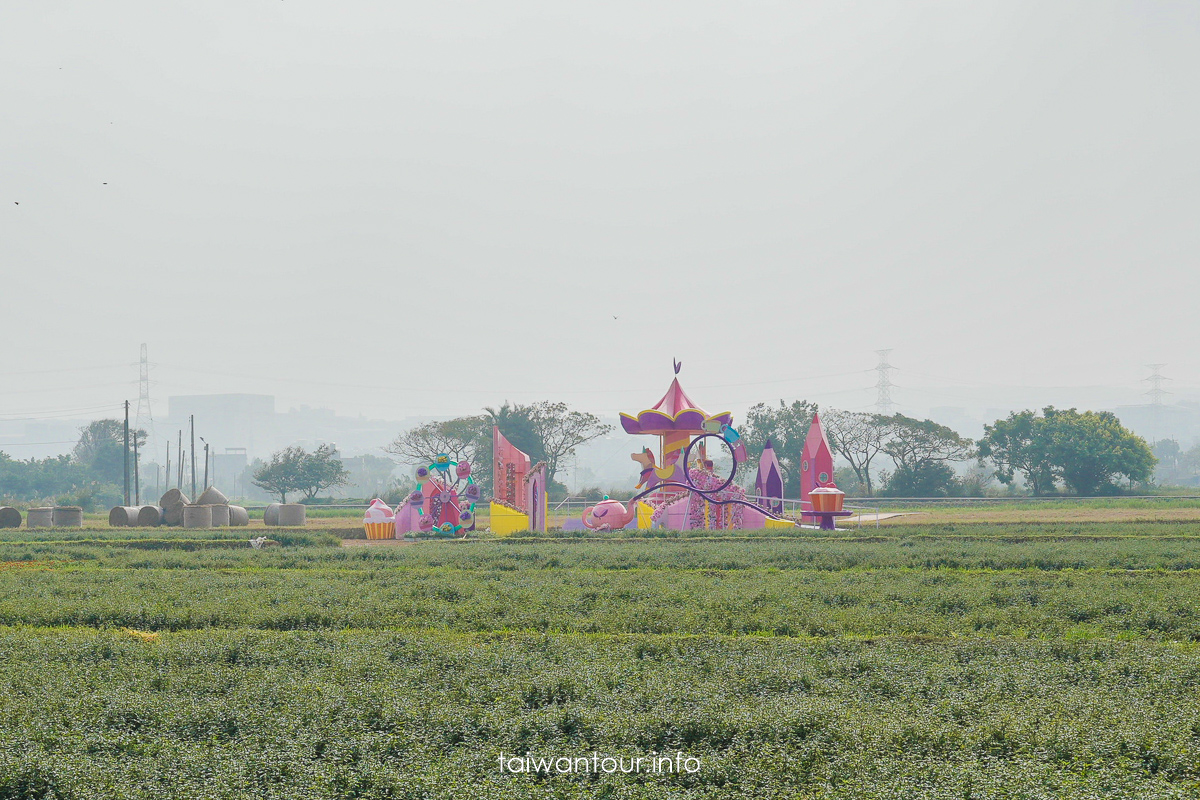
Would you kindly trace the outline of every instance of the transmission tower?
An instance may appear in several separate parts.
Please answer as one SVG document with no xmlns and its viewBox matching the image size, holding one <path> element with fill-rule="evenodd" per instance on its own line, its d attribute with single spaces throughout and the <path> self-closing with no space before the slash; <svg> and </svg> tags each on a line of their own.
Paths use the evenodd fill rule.
<svg viewBox="0 0 1200 800">
<path fill-rule="evenodd" d="M 1163 436 L 1162 412 L 1164 395 L 1172 393 L 1162 388 L 1163 381 L 1171 380 L 1161 374 L 1161 369 L 1167 365 L 1165 363 L 1144 365 L 1153 373 L 1142 381 L 1149 383 L 1150 389 L 1143 394 L 1149 397 L 1151 402 L 1153 431 L 1151 436 L 1152 444 L 1156 444 Z"/>
<path fill-rule="evenodd" d="M 1148 378 L 1142 380 L 1150 384 L 1150 389 L 1143 394 L 1151 398 L 1151 404 L 1157 406 L 1162 406 L 1164 396 L 1172 393 L 1162 388 L 1163 382 L 1171 379 L 1161 375 L 1161 369 L 1167 365 L 1164 363 L 1144 365 L 1153 372 Z"/>
<path fill-rule="evenodd" d="M 149 364 L 147 350 L 147 344 L 141 344 L 139 369 L 139 396 L 135 420 L 135 427 L 147 431 L 148 442 L 151 446 L 150 452 L 157 454 L 155 449 L 156 441 L 150 398 Z"/>
<path fill-rule="evenodd" d="M 876 409 L 879 414 L 890 415 L 895 404 L 891 396 L 891 389 L 894 385 L 890 378 L 891 371 L 895 368 L 888 362 L 892 349 L 876 350 L 875 352 L 879 357 L 879 363 L 875 369 L 879 375 L 876 385 L 877 394 Z"/>
</svg>

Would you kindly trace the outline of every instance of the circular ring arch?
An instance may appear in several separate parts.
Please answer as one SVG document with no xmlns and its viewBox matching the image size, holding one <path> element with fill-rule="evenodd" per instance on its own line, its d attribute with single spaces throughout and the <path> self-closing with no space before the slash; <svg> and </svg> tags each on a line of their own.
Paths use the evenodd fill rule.
<svg viewBox="0 0 1200 800">
<path fill-rule="evenodd" d="M 684 476 L 687 484 L 698 491 L 705 493 L 715 493 L 723 490 L 732 484 L 737 472 L 737 463 L 732 444 L 725 439 L 720 433 L 705 433 L 693 439 L 686 448 L 683 455 L 684 463 Z M 707 489 L 701 490 L 692 480 L 690 469 L 692 452 L 698 443 L 707 438 L 713 438 L 718 440 L 723 444 L 730 454 L 732 467 L 729 475 L 721 485 L 713 489 Z"/>
</svg>

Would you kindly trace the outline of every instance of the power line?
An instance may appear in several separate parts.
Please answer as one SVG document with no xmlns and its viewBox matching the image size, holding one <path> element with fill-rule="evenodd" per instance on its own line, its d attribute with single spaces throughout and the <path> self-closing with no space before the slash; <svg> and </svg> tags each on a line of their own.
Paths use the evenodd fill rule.
<svg viewBox="0 0 1200 800">
<path fill-rule="evenodd" d="M 879 362 L 875 370 L 879 374 L 876 386 L 877 395 L 875 404 L 877 412 L 884 415 L 890 415 L 895 404 L 891 396 L 891 389 L 894 385 L 890 379 L 891 371 L 895 369 L 888 361 L 893 349 L 883 349 L 875 351 L 879 358 Z"/>
<path fill-rule="evenodd" d="M 111 410 L 119 407 L 119 403 L 114 402 L 100 405 L 65 409 L 49 409 L 42 413 L 25 411 L 0 413 L 0 422 L 14 422 L 76 417 L 80 414 L 84 414 L 88 412 Z M 8 416 L 12 414 L 23 414 L 27 416 L 14 417 Z"/>
<path fill-rule="evenodd" d="M 212 375 L 271 383 L 280 382 L 318 386 L 397 392 L 417 392 L 428 395 L 428 388 L 408 386 L 392 386 L 323 381 L 310 379 L 241 374 L 230 372 L 183 367 L 162 363 L 163 367 L 170 371 Z M 859 375 L 873 370 L 856 370 L 852 371 L 758 381 L 717 384 L 704 384 L 688 385 L 692 389 L 706 389 L 772 385 Z M 517 389 L 488 389 L 439 387 L 437 391 L 448 393 L 494 395 L 507 394 L 512 395 L 540 393 L 541 390 Z M 557 394 L 639 394 L 645 391 L 635 387 L 616 389 L 576 389 L 564 388 L 549 390 Z M 189 388 L 199 391 L 205 388 L 168 381 L 165 385 Z M 150 382 L 162 384 L 161 379 Z"/>
<path fill-rule="evenodd" d="M 4 372 L 6 376 L 16 376 L 65 373 L 98 370 L 114 369 L 125 366 L 124 364 L 115 364 L 111 365 L 100 365 L 84 367 L 47 369 L 15 372 L 8 371 Z"/>
<path fill-rule="evenodd" d="M 27 394 L 48 394 L 58 392 L 68 392 L 77 393 L 81 391 L 118 386 L 129 386 L 131 381 L 125 380 L 120 381 L 79 386 L 79 385 L 58 387 L 36 388 L 17 390 L 7 390 L 0 393 L 0 395 Z"/>
</svg>

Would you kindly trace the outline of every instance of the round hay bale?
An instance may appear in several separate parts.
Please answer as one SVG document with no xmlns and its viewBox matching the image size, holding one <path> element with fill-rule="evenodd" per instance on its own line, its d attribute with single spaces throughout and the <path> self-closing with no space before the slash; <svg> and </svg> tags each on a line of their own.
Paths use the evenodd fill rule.
<svg viewBox="0 0 1200 800">
<path fill-rule="evenodd" d="M 247 526 L 249 523 L 249 515 L 247 510 L 243 507 L 235 505 L 228 506 L 230 518 L 229 524 L 232 526 Z"/>
<path fill-rule="evenodd" d="M 118 506 L 110 509 L 108 520 L 109 527 L 127 527 L 136 523 L 137 507 L 128 507 Z"/>
<path fill-rule="evenodd" d="M 222 504 L 210 504 L 212 521 L 212 527 L 228 527 L 230 524 L 230 509 L 228 505 Z"/>
<path fill-rule="evenodd" d="M 172 507 L 178 505 L 186 505 L 190 503 L 190 499 L 178 489 L 169 489 L 160 499 L 158 505 L 163 508 Z"/>
<path fill-rule="evenodd" d="M 27 513 L 27 526 L 30 528 L 48 528 L 53 527 L 53 513 L 54 509 L 50 507 L 30 508 Z"/>
<path fill-rule="evenodd" d="M 278 510 L 278 526 L 283 527 L 301 527 L 305 525 L 306 519 L 306 506 L 303 504 L 281 504 Z"/>
<path fill-rule="evenodd" d="M 279 509 L 282 505 L 278 503 L 272 503 L 265 508 L 264 515 L 264 524 L 268 527 L 275 527 L 279 525 Z"/>
<path fill-rule="evenodd" d="M 186 529 L 203 529 L 212 527 L 212 506 L 192 504 L 182 507 L 182 526 Z"/>
<path fill-rule="evenodd" d="M 54 507 L 52 511 L 52 525 L 56 528 L 83 528 L 83 511 L 81 507 L 73 506 L 64 506 L 62 507 Z"/>
<path fill-rule="evenodd" d="M 22 521 L 22 516 L 20 510 L 10 507 L 0 507 L 0 528 L 16 528 L 20 526 Z"/>
<path fill-rule="evenodd" d="M 160 525 L 162 521 L 163 511 L 160 507 L 152 505 L 143 505 L 138 510 L 136 522 L 138 527 L 156 527 Z"/>
<path fill-rule="evenodd" d="M 203 491 L 201 495 L 197 498 L 196 504 L 223 505 L 228 505 L 229 501 L 227 497 L 219 490 L 214 487 L 210 486 Z"/>
<path fill-rule="evenodd" d="M 183 522 L 183 510 L 188 506 L 181 504 L 171 506 L 164 506 L 162 516 L 162 524 L 169 526 L 176 527 L 181 526 Z"/>
</svg>

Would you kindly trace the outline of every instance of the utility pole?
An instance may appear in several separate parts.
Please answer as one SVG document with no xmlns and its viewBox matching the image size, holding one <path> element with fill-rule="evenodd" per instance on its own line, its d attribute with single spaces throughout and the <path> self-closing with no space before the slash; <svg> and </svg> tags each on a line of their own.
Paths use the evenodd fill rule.
<svg viewBox="0 0 1200 800">
<path fill-rule="evenodd" d="M 191 498 L 194 503 L 197 497 L 196 490 L 196 467 L 195 444 L 194 415 L 190 415 L 189 419 L 190 427 L 190 454 L 191 476 Z"/>
<path fill-rule="evenodd" d="M 170 469 L 171 465 L 170 454 L 170 444 L 168 439 L 166 450 L 166 476 L 165 481 L 168 486 L 170 485 Z M 159 488 L 156 481 L 156 490 Z M 161 497 L 162 492 L 158 491 Z"/>
<path fill-rule="evenodd" d="M 124 506 L 130 506 L 130 476 L 129 451 L 130 443 L 129 439 L 130 435 L 129 419 L 130 413 L 130 403 L 127 399 L 124 404 L 124 454 Z"/>
<path fill-rule="evenodd" d="M 134 506 L 140 506 L 140 488 L 139 465 L 139 452 L 136 432 L 133 438 L 133 463 L 134 485 Z"/>
<path fill-rule="evenodd" d="M 204 445 L 204 488 L 206 491 L 209 486 L 209 445 L 204 437 L 200 437 L 201 441 Z"/>
<path fill-rule="evenodd" d="M 875 369 L 879 375 L 876 385 L 877 394 L 876 409 L 879 414 L 890 415 L 895 404 L 891 397 L 890 390 L 895 385 L 891 382 L 890 374 L 894 367 L 888 362 L 892 349 L 886 349 L 874 351 L 879 357 L 879 363 Z"/>
<path fill-rule="evenodd" d="M 176 450 L 178 464 L 176 469 L 177 477 L 176 489 L 181 491 L 182 485 L 183 453 L 182 448 L 182 429 L 178 433 L 177 452 Z"/>
</svg>

